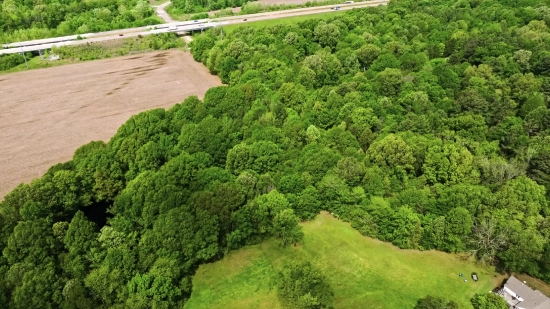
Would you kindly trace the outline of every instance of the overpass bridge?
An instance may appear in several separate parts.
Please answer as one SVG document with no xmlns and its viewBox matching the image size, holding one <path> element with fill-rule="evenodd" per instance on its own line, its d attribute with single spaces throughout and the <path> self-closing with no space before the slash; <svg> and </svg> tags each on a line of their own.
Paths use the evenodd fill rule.
<svg viewBox="0 0 550 309">
<path fill-rule="evenodd" d="M 77 45 L 123 38 L 128 37 L 143 36 L 156 33 L 175 32 L 186 32 L 202 30 L 223 25 L 243 23 L 244 22 L 265 20 L 321 13 L 324 12 L 336 12 L 332 9 L 335 5 L 326 5 L 317 7 L 303 8 L 287 10 L 226 17 L 216 19 L 217 23 L 209 19 L 203 19 L 195 21 L 191 21 L 168 23 L 151 26 L 127 29 L 116 30 L 104 32 L 84 34 L 80 35 L 81 39 L 76 35 L 54 38 L 12 43 L 2 45 L 4 49 L 0 49 L 0 55 L 25 52 L 40 51 L 50 49 L 54 46 L 58 47 L 62 46 Z M 370 0 L 368 1 L 351 3 L 338 5 L 342 11 L 358 8 L 379 6 L 388 4 L 389 0 Z"/>
<path fill-rule="evenodd" d="M 54 46 L 58 47 L 65 46 L 78 45 L 115 39 L 119 39 L 122 37 L 135 37 L 140 35 L 144 36 L 154 34 L 172 32 L 188 32 L 205 30 L 223 24 L 218 22 L 212 22 L 209 20 L 198 20 L 200 21 L 181 22 L 136 28 L 130 30 L 134 32 L 127 33 L 129 29 L 112 31 L 97 33 L 93 33 L 60 37 L 20 42 L 7 44 L 3 44 L 4 49 L 0 49 L 0 55 L 26 52 L 41 51 L 50 49 Z"/>
</svg>

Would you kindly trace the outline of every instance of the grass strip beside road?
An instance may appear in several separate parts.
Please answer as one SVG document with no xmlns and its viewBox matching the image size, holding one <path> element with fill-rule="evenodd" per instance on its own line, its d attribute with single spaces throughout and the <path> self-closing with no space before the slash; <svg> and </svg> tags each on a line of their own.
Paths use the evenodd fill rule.
<svg viewBox="0 0 550 309">
<path fill-rule="evenodd" d="M 348 224 L 338 220 L 326 213 L 322 213 L 313 221 L 302 223 L 305 235 L 302 246 L 282 248 L 272 239 L 259 244 L 229 253 L 223 260 L 210 264 L 201 265 L 193 280 L 193 294 L 184 309 L 279 308 L 276 292 L 276 273 L 284 263 L 295 261 L 310 261 L 321 270 L 328 279 L 335 293 L 335 308 L 377 308 L 392 309 L 413 308 L 417 300 L 428 295 L 439 296 L 454 300 L 459 304 L 460 308 L 472 308 L 469 300 L 475 293 L 486 293 L 501 283 L 503 278 L 491 269 L 483 267 L 456 255 L 435 251 L 402 250 L 390 244 L 363 236 Z M 480 281 L 474 283 L 469 276 L 473 272 L 477 272 Z M 461 272 L 464 276 L 458 277 Z"/>
<path fill-rule="evenodd" d="M 331 12 L 327 12 L 307 15 L 288 17 L 286 18 L 263 20 L 257 21 L 252 21 L 248 23 L 243 23 L 223 26 L 223 31 L 229 34 L 239 27 L 249 27 L 257 29 L 267 26 L 271 26 L 279 24 L 296 24 L 303 21 L 310 19 L 320 19 L 327 20 L 335 16 L 339 15 L 344 14 L 345 11 L 335 11 Z"/>
</svg>

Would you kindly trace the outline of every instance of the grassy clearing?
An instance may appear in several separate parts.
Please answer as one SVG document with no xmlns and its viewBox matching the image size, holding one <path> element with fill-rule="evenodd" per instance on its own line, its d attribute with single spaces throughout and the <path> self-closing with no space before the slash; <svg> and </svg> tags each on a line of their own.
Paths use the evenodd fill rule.
<svg viewBox="0 0 550 309">
<path fill-rule="evenodd" d="M 236 24 L 223 27 L 223 29 L 226 33 L 230 33 L 236 29 L 240 27 L 246 26 L 251 27 L 255 29 L 261 28 L 267 26 L 272 26 L 278 24 L 296 24 L 306 20 L 315 18 L 320 19 L 327 20 L 337 15 L 344 14 L 346 11 L 337 11 L 333 12 L 327 12 L 323 13 L 306 15 L 275 19 L 268 20 L 254 21 L 248 23 Z"/>
<path fill-rule="evenodd" d="M 468 300 L 476 293 L 490 291 L 504 279 L 492 270 L 463 259 L 458 256 L 436 251 L 423 252 L 412 250 L 401 250 L 389 244 L 362 236 L 348 224 L 340 221 L 323 212 L 314 221 L 303 223 L 305 238 L 302 246 L 295 248 L 279 248 L 273 240 L 230 253 L 226 258 L 215 263 L 201 266 L 194 278 L 194 291 L 185 309 L 216 308 L 279 308 L 275 290 L 275 273 L 285 262 L 309 260 L 322 270 L 335 290 L 335 308 L 412 308 L 418 299 L 427 295 L 441 296 L 454 300 L 460 304 L 461 308 L 472 308 Z M 480 280 L 474 283 L 470 278 L 470 273 L 476 271 Z M 459 277 L 459 273 L 464 274 L 464 278 Z"/>
</svg>

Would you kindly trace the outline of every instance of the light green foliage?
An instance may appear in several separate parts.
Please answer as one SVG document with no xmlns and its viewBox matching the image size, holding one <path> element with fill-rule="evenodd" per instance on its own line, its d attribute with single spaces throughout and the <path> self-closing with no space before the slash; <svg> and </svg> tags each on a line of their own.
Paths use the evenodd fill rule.
<svg viewBox="0 0 550 309">
<path fill-rule="evenodd" d="M 0 14 L 0 30 L 0 39 L 1 43 L 75 34 L 79 34 L 125 28 L 147 25 L 156 24 L 161 22 L 154 14 L 154 10 L 145 0 L 106 1 L 95 3 L 59 2 L 45 1 L 29 3 L 17 0 L 9 0 L 2 3 Z"/>
<path fill-rule="evenodd" d="M 429 148 L 423 165 L 423 169 L 427 180 L 431 183 L 454 184 L 466 182 L 474 184 L 479 181 L 479 173 L 474 164 L 474 159 L 471 153 L 465 148 L 449 143 L 442 146 L 436 146 Z"/>
<path fill-rule="evenodd" d="M 477 294 L 473 297 L 471 301 L 474 309 L 504 309 L 509 308 L 506 302 L 503 298 L 498 295 L 491 293 L 485 294 Z"/>
<path fill-rule="evenodd" d="M 415 160 L 412 149 L 401 137 L 391 134 L 382 139 L 373 143 L 367 151 L 367 158 L 373 163 L 381 167 L 392 169 L 396 169 L 402 172 L 406 172 L 412 170 Z"/>
<path fill-rule="evenodd" d="M 304 309 L 331 308 L 333 295 L 331 287 L 325 282 L 326 280 L 322 274 L 309 262 L 298 264 L 293 264 L 285 265 L 279 273 L 279 277 L 277 286 L 278 290 L 277 293 L 283 308 Z"/>
</svg>

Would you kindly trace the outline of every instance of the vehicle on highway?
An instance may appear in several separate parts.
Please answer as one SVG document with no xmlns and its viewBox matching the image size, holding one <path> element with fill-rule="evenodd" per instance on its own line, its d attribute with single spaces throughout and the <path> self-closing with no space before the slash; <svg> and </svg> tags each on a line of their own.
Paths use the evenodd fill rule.
<svg viewBox="0 0 550 309">
<path fill-rule="evenodd" d="M 243 21 L 247 21 L 247 19 L 243 19 Z"/>
<path fill-rule="evenodd" d="M 331 9 L 334 10 L 336 11 L 341 9 L 340 8 L 339 6 L 338 6 Z"/>
<path fill-rule="evenodd" d="M 124 34 L 119 34 L 119 36 L 124 36 Z"/>
<path fill-rule="evenodd" d="M 198 22 L 198 20 L 194 20 L 194 22 Z"/>
<path fill-rule="evenodd" d="M 344 4 L 352 4 L 355 2 L 353 1 L 345 1 Z"/>
</svg>

